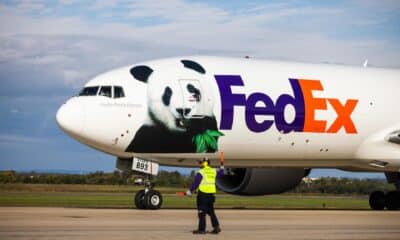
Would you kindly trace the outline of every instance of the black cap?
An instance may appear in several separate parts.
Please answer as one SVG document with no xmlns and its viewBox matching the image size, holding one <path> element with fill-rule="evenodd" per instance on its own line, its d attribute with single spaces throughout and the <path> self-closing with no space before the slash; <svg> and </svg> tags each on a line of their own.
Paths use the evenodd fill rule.
<svg viewBox="0 0 400 240">
<path fill-rule="evenodd" d="M 202 163 L 205 161 L 209 163 L 210 163 L 209 159 L 206 157 L 203 158 L 197 162 Z"/>
</svg>

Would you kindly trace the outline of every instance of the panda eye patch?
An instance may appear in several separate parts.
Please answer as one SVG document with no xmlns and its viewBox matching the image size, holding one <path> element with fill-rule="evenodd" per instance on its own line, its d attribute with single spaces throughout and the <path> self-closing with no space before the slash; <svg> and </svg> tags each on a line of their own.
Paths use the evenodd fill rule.
<svg viewBox="0 0 400 240">
<path fill-rule="evenodd" d="M 199 102 L 201 99 L 201 95 L 199 89 L 198 89 L 194 86 L 192 84 L 188 84 L 187 86 L 187 90 L 191 93 L 192 93 L 194 97 L 195 97 L 197 102 Z"/>
<path fill-rule="evenodd" d="M 172 92 L 173 93 L 171 88 L 170 87 L 166 87 L 163 94 L 162 99 L 163 103 L 167 106 L 171 105 L 170 104 L 170 101 L 172 96 Z"/>
</svg>

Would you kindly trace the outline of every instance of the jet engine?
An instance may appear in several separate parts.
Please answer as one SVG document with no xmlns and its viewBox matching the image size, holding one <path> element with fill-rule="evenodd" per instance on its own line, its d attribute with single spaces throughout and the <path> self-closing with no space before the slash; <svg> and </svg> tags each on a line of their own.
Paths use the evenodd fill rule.
<svg viewBox="0 0 400 240">
<path fill-rule="evenodd" d="M 299 184 L 303 177 L 307 176 L 310 172 L 310 169 L 296 168 L 230 168 L 225 170 L 226 172 L 223 176 L 217 179 L 217 185 L 219 189 L 230 194 L 241 195 L 257 195 L 278 194 L 293 189 Z"/>
</svg>

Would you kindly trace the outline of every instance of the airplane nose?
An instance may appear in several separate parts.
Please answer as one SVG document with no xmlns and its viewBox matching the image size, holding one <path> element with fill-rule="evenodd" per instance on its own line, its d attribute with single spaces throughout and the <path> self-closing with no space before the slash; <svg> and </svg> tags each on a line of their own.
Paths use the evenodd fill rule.
<svg viewBox="0 0 400 240">
<path fill-rule="evenodd" d="M 84 113 L 83 106 L 80 104 L 66 103 L 61 106 L 58 110 L 56 116 L 56 120 L 60 128 L 64 130 L 67 133 L 76 137 L 81 135 L 83 130 L 84 124 Z"/>
</svg>

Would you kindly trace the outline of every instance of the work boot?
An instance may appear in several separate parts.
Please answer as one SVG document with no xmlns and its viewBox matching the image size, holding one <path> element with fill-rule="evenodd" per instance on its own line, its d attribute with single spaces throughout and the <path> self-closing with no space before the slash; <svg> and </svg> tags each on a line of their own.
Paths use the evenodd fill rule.
<svg viewBox="0 0 400 240">
<path fill-rule="evenodd" d="M 206 231 L 202 230 L 204 231 L 200 230 L 195 230 L 191 233 L 196 234 L 206 234 Z"/>
<path fill-rule="evenodd" d="M 216 227 L 209 233 L 213 234 L 217 234 L 221 232 L 221 230 L 219 226 L 217 227 Z"/>
</svg>

